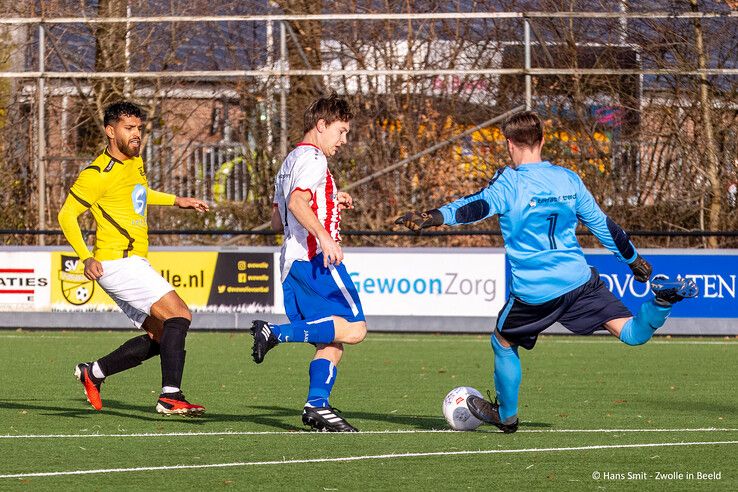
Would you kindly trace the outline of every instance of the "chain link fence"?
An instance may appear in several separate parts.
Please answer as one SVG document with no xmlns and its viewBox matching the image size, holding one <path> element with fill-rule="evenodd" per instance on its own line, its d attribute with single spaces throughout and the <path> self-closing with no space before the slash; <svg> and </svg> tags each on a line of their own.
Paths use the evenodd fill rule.
<svg viewBox="0 0 738 492">
<path fill-rule="evenodd" d="M 365 231 L 392 231 L 391 218 L 408 208 L 427 208 L 478 189 L 508 159 L 497 123 L 479 125 L 521 105 L 539 111 L 547 122 L 546 158 L 578 172 L 610 215 L 632 231 L 737 231 L 738 101 L 738 13 L 724 2 L 649 4 L 649 10 L 635 2 L 589 2 L 581 12 L 561 12 L 559 2 L 536 1 L 537 12 L 523 11 L 521 2 L 476 2 L 451 12 L 447 2 L 432 2 L 423 14 L 394 9 L 349 11 L 319 2 L 308 11 L 293 2 L 194 2 L 165 9 L 154 2 L 105 0 L 81 13 L 77 2 L 45 2 L 43 12 L 2 2 L 0 65 L 0 177 L 7 186 L 0 212 L 0 229 L 55 229 L 55 216 L 76 174 L 102 149 L 101 110 L 110 101 L 130 97 L 148 112 L 144 153 L 150 186 L 169 192 L 200 197 L 214 203 L 214 213 L 204 218 L 158 210 L 152 212 L 154 229 L 248 230 L 263 224 L 271 210 L 272 179 L 283 157 L 301 137 L 301 112 L 315 96 L 332 89 L 349 98 L 357 110 L 349 142 L 331 165 L 342 188 L 351 188 L 358 206 L 343 227 Z M 733 238 L 718 236 L 686 237 L 672 246 L 736 246 Z M 488 245 L 489 236 L 438 237 L 438 245 Z M 6 243 L 59 241 L 59 237 L 4 235 Z M 192 238 L 167 236 L 159 241 L 223 242 L 223 235 Z M 410 237 L 381 237 L 382 244 L 409 245 Z M 376 244 L 380 239 L 357 234 L 352 244 Z M 665 246 L 663 237 L 642 238 L 650 246 Z"/>
</svg>

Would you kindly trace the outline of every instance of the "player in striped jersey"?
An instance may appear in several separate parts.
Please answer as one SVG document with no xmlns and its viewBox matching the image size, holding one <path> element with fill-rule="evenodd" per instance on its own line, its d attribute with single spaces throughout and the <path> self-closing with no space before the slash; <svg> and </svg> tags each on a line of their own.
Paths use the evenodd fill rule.
<svg viewBox="0 0 738 492">
<path fill-rule="evenodd" d="M 342 356 L 345 344 L 358 344 L 366 337 L 366 324 L 358 294 L 344 265 L 339 233 L 342 210 L 353 208 L 351 195 L 338 191 L 326 159 L 332 157 L 345 142 L 350 129 L 351 109 L 346 101 L 333 94 L 314 101 L 304 114 L 304 138 L 285 159 L 276 178 L 272 226 L 276 230 L 285 232 L 280 261 L 285 311 L 291 323 L 278 325 L 255 320 L 251 329 L 254 339 L 252 355 L 256 363 L 261 363 L 268 351 L 280 343 L 293 342 L 313 343 L 317 350 L 309 368 L 310 384 L 302 419 L 304 424 L 321 431 L 352 432 L 357 431 L 329 405 L 329 397 L 337 375 L 337 366 Z"/>
<path fill-rule="evenodd" d="M 143 113 L 140 108 L 130 102 L 117 102 L 106 108 L 104 114 L 104 129 L 109 143 L 104 152 L 82 171 L 70 190 L 58 217 L 64 235 L 84 265 L 84 275 L 99 284 L 136 326 L 144 329 L 148 333 L 130 339 L 113 352 L 93 362 L 77 364 L 74 374 L 83 385 L 88 400 L 97 411 L 101 409 L 100 387 L 107 377 L 139 365 L 148 359 L 160 354 L 162 374 L 162 391 L 156 406 L 157 412 L 165 414 L 200 415 L 205 411 L 202 406 L 188 403 L 180 389 L 185 360 L 185 337 L 191 321 L 190 310 L 171 285 L 154 270 L 146 258 L 148 250 L 147 205 L 167 205 L 204 212 L 209 209 L 206 203 L 195 198 L 181 197 L 149 189 L 140 153 Z M 91 212 L 97 225 L 94 250 L 91 254 L 84 241 L 77 218 L 87 210 Z"/>
</svg>

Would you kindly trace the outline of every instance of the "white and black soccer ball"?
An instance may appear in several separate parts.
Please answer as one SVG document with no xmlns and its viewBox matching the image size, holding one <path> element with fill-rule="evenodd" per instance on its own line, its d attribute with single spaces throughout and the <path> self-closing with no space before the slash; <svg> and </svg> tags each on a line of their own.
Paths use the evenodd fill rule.
<svg viewBox="0 0 738 492">
<path fill-rule="evenodd" d="M 85 286 L 80 286 L 76 288 L 75 293 L 75 297 L 77 301 L 82 302 L 86 301 L 89 298 L 90 294 L 89 289 Z"/>
<path fill-rule="evenodd" d="M 462 431 L 469 431 L 474 430 L 483 423 L 473 415 L 472 415 L 467 406 L 467 396 L 474 395 L 482 397 L 482 394 L 477 390 L 471 387 L 462 386 L 454 389 L 449 392 L 444 399 L 442 408 L 444 416 L 450 427 L 455 430 Z"/>
</svg>

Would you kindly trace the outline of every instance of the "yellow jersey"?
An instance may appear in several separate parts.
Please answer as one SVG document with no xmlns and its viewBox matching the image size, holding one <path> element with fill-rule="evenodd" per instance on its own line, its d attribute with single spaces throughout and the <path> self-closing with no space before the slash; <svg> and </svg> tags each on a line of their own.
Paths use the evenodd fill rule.
<svg viewBox="0 0 738 492">
<path fill-rule="evenodd" d="M 99 261 L 124 258 L 133 255 L 146 257 L 148 252 L 148 240 L 147 209 L 148 205 L 174 205 L 175 195 L 159 192 L 148 187 L 143 161 L 140 156 L 122 161 L 111 156 L 107 149 L 82 171 L 72 186 L 58 216 L 61 228 L 66 238 L 82 261 L 92 256 Z M 78 216 L 88 210 L 91 211 L 97 226 L 95 243 L 92 255 L 85 244 L 78 221 Z"/>
</svg>

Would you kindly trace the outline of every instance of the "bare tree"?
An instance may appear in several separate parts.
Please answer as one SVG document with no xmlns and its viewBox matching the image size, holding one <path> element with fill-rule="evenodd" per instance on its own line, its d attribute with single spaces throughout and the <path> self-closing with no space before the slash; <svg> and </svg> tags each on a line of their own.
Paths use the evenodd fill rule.
<svg viewBox="0 0 738 492">
<path fill-rule="evenodd" d="M 321 23 L 317 21 L 290 21 L 285 24 L 288 48 L 288 64 L 291 69 L 316 69 L 321 67 L 321 40 L 323 36 Z M 292 76 L 290 80 L 290 96 L 287 102 L 287 121 L 281 124 L 288 124 L 290 142 L 295 143 L 304 135 L 302 121 L 303 112 L 313 99 L 322 92 L 322 82 L 318 78 L 307 76 Z M 275 4 L 279 6 L 285 14 L 322 14 L 323 2 L 314 0 L 275 0 Z"/>
<path fill-rule="evenodd" d="M 702 73 L 699 82 L 699 95 L 707 161 L 706 172 L 709 184 L 710 191 L 708 208 L 709 212 L 708 228 L 712 230 L 719 230 L 720 224 L 722 189 L 720 177 L 720 167 L 715 139 L 712 113 L 713 107 L 709 86 L 708 76 Z M 705 51 L 701 19 L 695 18 L 694 23 L 695 49 L 697 56 L 699 70 L 707 69 L 707 56 Z M 690 7 L 693 12 L 699 12 L 698 0 L 690 0 Z M 712 236 L 708 238 L 710 247 L 714 248 L 719 245 L 716 237 Z"/>
<path fill-rule="evenodd" d="M 95 70 L 99 72 L 123 72 L 127 70 L 126 26 L 118 24 L 100 24 L 95 27 Z M 99 110 L 111 102 L 124 97 L 124 79 L 120 78 L 96 79 L 94 84 L 95 104 L 98 109 L 98 116 L 102 116 Z M 128 0 L 99 0 L 97 11 L 98 17 L 126 17 Z"/>
<path fill-rule="evenodd" d="M 274 175 L 281 161 L 278 142 L 281 126 L 289 126 L 291 144 L 302 136 L 302 113 L 314 97 L 330 88 L 349 98 L 357 110 L 348 144 L 331 165 L 341 188 L 376 172 L 380 176 L 354 189 L 357 211 L 346 216 L 345 229 L 392 230 L 392 218 L 407 208 L 423 209 L 479 189 L 508 158 L 498 126 L 486 127 L 420 158 L 414 156 L 524 102 L 523 75 L 481 76 L 462 73 L 469 69 L 523 67 L 522 20 L 479 19 L 289 22 L 285 28 L 288 64 L 291 69 L 457 69 L 458 75 L 289 77 L 288 118 L 280 122 L 277 81 L 265 76 L 241 80 L 164 77 L 125 82 L 125 71 L 258 68 L 280 57 L 279 24 L 269 40 L 264 23 L 251 22 L 74 24 L 46 25 L 47 70 L 100 70 L 121 72 L 117 78 L 48 80 L 47 109 L 49 219 L 53 217 L 74 175 L 102 147 L 101 112 L 107 101 L 129 95 L 148 111 L 145 155 L 150 183 L 167 191 L 197 194 L 216 201 L 216 213 L 197 218 L 153 211 L 152 223 L 160 227 L 248 229 L 264 222 L 269 216 Z M 541 75 L 533 77 L 533 104 L 547 122 L 546 157 L 579 173 L 608 213 L 630 230 L 729 230 L 738 227 L 736 208 L 738 141 L 736 134 L 738 87 L 735 76 L 682 74 L 705 68 L 734 67 L 738 41 L 738 27 L 730 18 L 578 19 L 530 18 L 532 67 L 559 69 L 670 69 L 665 75 Z M 46 19 L 73 15 L 126 17 L 126 6 L 134 16 L 274 12 L 304 14 L 352 12 L 395 12 L 613 10 L 612 1 L 505 0 L 449 3 L 441 0 L 330 3 L 281 0 L 268 7 L 263 1 L 203 0 L 164 3 L 139 0 L 105 0 L 91 6 L 74 0 L 49 0 L 36 5 L 0 3 L 12 15 L 44 15 Z M 0 149 L 3 179 L 17 176 L 21 193 L 35 197 L 34 171 L 24 164 L 32 160 L 35 113 L 34 80 L 17 80 L 17 86 L 0 88 L 4 121 Z M 435 239 L 350 237 L 349 244 L 499 244 L 499 238 L 478 236 Z M 728 246 L 732 239 L 642 238 L 638 244 L 658 246 Z M 671 9 L 675 12 L 726 8 L 721 3 L 628 3 L 628 9 Z M 34 30 L 9 53 L 25 55 L 25 67 L 37 63 Z M 2 219 L 8 224 L 34 227 L 33 210 Z M 381 171 L 405 158 L 408 163 L 387 173 Z M 469 227 L 495 228 L 494 221 Z M 217 243 L 217 237 L 187 240 Z M 237 241 L 252 244 L 255 238 L 243 236 Z"/>
<path fill-rule="evenodd" d="M 30 117 L 31 107 L 21 102 L 18 89 L 21 85 L 18 81 L 9 79 L 0 79 L 0 179 L 4 185 L 4 192 L 0 198 L 0 227 L 11 228 L 20 228 L 33 227 L 35 223 L 33 208 L 35 191 L 34 170 L 29 164 L 31 152 L 30 138 L 35 133 Z M 0 25 L 0 70 L 20 71 L 24 69 L 25 59 L 23 55 L 28 39 L 28 29 L 24 26 Z M 0 0 L 0 11 L 4 15 L 32 15 L 30 6 L 7 0 Z M 5 234 L 2 242 L 6 244 L 13 244 L 24 239 Z M 24 207 L 19 204 L 29 204 Z"/>
</svg>

